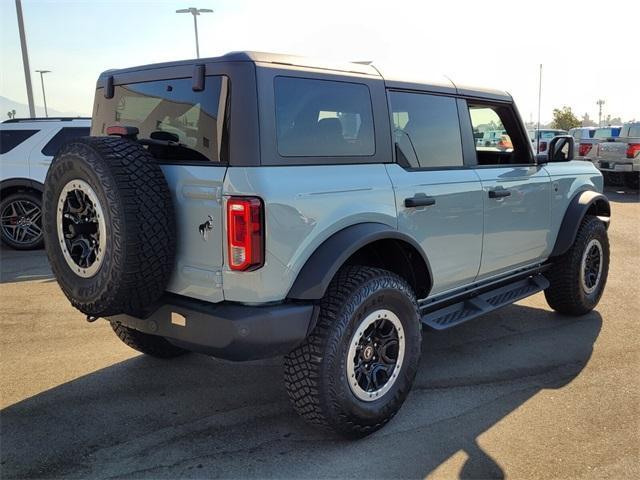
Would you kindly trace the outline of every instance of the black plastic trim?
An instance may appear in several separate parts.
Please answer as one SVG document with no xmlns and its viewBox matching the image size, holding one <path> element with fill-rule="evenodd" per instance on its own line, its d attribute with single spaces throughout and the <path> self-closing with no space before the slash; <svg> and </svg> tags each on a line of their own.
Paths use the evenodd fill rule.
<svg viewBox="0 0 640 480">
<path fill-rule="evenodd" d="M 346 228 L 336 233 L 323 242 L 310 257 L 302 268 L 288 294 L 286 298 L 300 300 L 317 300 L 323 297 L 331 281 L 338 270 L 346 261 L 350 257 L 361 248 L 377 240 L 392 239 L 403 241 L 411 245 L 420 253 L 429 273 L 429 282 L 432 278 L 430 265 L 420 245 L 412 238 L 398 231 L 387 225 L 379 223 L 360 223 Z"/>
<path fill-rule="evenodd" d="M 31 179 L 25 178 L 12 178 L 10 179 L 2 180 L 0 183 L 0 191 L 11 188 L 25 188 L 35 190 L 43 194 L 44 189 L 44 185 L 37 181 Z"/>
<path fill-rule="evenodd" d="M 154 312 L 145 318 L 139 318 L 127 315 L 112 316 L 110 320 L 118 322 L 125 326 L 145 333 L 162 336 L 172 343 L 188 350 L 230 360 L 241 361 L 268 358 L 288 353 L 306 337 L 313 327 L 318 313 L 318 308 L 310 303 L 286 303 L 251 306 L 228 302 L 223 302 L 215 304 L 176 295 L 166 295 L 162 300 L 161 306 Z"/>
<path fill-rule="evenodd" d="M 550 256 L 553 257 L 564 254 L 571 246 L 574 242 L 580 226 L 590 207 L 597 202 L 604 202 L 605 208 L 596 215 L 608 226 L 610 219 L 610 206 L 609 201 L 605 195 L 591 190 L 587 190 L 576 194 L 572 199 L 564 215 L 553 250 Z"/>
</svg>

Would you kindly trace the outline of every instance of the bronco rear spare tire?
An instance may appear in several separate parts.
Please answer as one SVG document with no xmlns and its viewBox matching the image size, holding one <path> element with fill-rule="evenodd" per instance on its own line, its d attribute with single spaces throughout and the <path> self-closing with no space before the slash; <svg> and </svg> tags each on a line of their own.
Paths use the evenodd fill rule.
<svg viewBox="0 0 640 480">
<path fill-rule="evenodd" d="M 175 219 L 170 192 L 162 170 L 148 151 L 136 142 L 116 137 L 85 137 L 66 144 L 55 157 L 46 177 L 43 202 L 45 247 L 53 272 L 63 292 L 76 308 L 91 317 L 102 317 L 125 313 L 139 315 L 156 301 L 165 289 L 174 266 L 175 248 Z"/>
</svg>

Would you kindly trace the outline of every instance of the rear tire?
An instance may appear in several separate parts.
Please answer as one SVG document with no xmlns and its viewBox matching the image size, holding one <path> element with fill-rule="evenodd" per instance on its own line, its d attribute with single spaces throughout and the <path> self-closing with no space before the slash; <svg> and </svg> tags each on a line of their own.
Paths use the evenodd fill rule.
<svg viewBox="0 0 640 480">
<path fill-rule="evenodd" d="M 342 269 L 337 273 L 320 304 L 320 314 L 315 328 L 304 342 L 285 357 L 285 382 L 289 397 L 297 413 L 311 424 L 327 427 L 346 437 L 362 437 L 380 429 L 398 412 L 411 387 L 417 370 L 421 348 L 421 325 L 414 293 L 405 280 L 390 272 L 377 268 L 350 266 Z"/>
<path fill-rule="evenodd" d="M 42 248 L 44 244 L 42 225 L 42 199 L 40 195 L 33 192 L 25 191 L 7 195 L 0 203 L 0 213 L 1 217 L 0 234 L 3 243 L 12 248 L 18 250 L 30 250 Z"/>
<path fill-rule="evenodd" d="M 121 341 L 131 348 L 145 354 L 159 358 L 173 358 L 188 353 L 188 351 L 173 345 L 164 338 L 159 336 L 147 334 L 124 326 L 119 323 L 114 321 L 110 321 L 111 327 Z"/>
<path fill-rule="evenodd" d="M 594 309 L 598 303 L 604 290 L 608 274 L 609 262 L 609 243 L 605 225 L 598 218 L 591 216 L 586 216 L 579 229 L 574 243 L 566 253 L 556 258 L 551 269 L 546 275 L 551 285 L 545 290 L 545 297 L 550 307 L 560 313 L 576 316 L 583 315 Z"/>
</svg>

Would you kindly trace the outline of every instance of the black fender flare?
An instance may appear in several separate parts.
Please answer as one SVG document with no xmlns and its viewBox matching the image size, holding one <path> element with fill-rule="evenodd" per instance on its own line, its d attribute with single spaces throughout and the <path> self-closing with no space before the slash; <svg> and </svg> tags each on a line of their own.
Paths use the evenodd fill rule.
<svg viewBox="0 0 640 480">
<path fill-rule="evenodd" d="M 17 188 L 21 188 L 34 190 L 42 194 L 44 190 L 44 185 L 39 182 L 38 181 L 26 178 L 11 178 L 0 181 L 0 192 L 4 192 L 7 190 Z"/>
<path fill-rule="evenodd" d="M 355 224 L 338 231 L 328 238 L 313 252 L 299 272 L 286 298 L 298 300 L 317 300 L 323 297 L 331 281 L 339 269 L 353 254 L 366 245 L 379 240 L 399 240 L 410 244 L 415 250 L 419 252 L 426 265 L 430 282 L 432 278 L 431 268 L 425 253 L 416 240 L 385 224 L 372 222 Z"/>
<path fill-rule="evenodd" d="M 574 242 L 579 228 L 584 218 L 590 211 L 602 221 L 603 221 L 608 228 L 611 213 L 609 201 L 605 195 L 596 191 L 587 190 L 576 194 L 571 200 L 563 218 L 556 240 L 554 247 L 550 256 L 553 257 L 564 254 L 571 246 Z"/>
</svg>

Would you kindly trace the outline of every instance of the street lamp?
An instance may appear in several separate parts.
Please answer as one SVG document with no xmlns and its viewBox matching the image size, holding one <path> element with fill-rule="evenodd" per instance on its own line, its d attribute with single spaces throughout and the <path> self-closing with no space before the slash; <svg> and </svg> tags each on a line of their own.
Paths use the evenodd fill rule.
<svg viewBox="0 0 640 480">
<path fill-rule="evenodd" d="M 46 99 L 44 83 L 43 76 L 46 73 L 51 73 L 51 71 L 47 70 L 34 70 L 38 73 L 40 73 L 42 90 L 43 96 L 44 105 L 45 113 L 45 117 L 49 118 L 48 117 L 48 113 Z"/>
<path fill-rule="evenodd" d="M 203 13 L 213 13 L 213 9 L 200 9 L 193 7 L 188 7 L 190 8 L 176 10 L 176 13 L 189 13 L 193 15 L 195 35 L 196 46 L 196 50 L 197 58 L 200 58 L 199 49 L 198 33 L 197 20 L 197 16 Z"/>
</svg>

